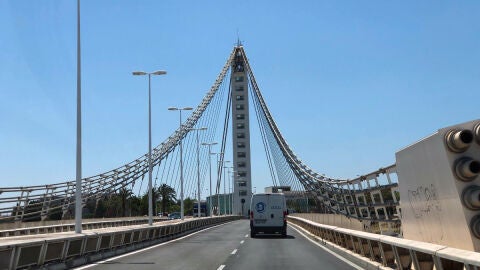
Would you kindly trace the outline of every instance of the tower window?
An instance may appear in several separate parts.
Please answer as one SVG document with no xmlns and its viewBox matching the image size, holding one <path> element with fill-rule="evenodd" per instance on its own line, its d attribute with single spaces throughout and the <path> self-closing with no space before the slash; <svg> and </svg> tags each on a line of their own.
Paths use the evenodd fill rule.
<svg viewBox="0 0 480 270">
<path fill-rule="evenodd" d="M 242 104 L 237 104 L 236 107 L 237 110 L 244 110 L 244 105 Z"/>
<path fill-rule="evenodd" d="M 245 138 L 245 133 L 237 133 L 237 138 Z"/>
<path fill-rule="evenodd" d="M 246 157 L 246 152 L 237 152 L 237 157 L 243 158 L 241 157 Z"/>
<path fill-rule="evenodd" d="M 239 192 L 239 196 L 247 196 L 247 191 L 245 190 L 240 190 Z"/>
<path fill-rule="evenodd" d="M 244 100 L 244 96 L 242 95 L 237 95 L 236 98 L 236 100 Z"/>
<path fill-rule="evenodd" d="M 238 162 L 237 165 L 237 167 L 241 168 L 245 168 L 246 167 L 246 163 L 244 162 Z"/>
<path fill-rule="evenodd" d="M 236 82 L 243 82 L 244 78 L 243 76 L 236 76 L 235 79 Z"/>
<path fill-rule="evenodd" d="M 235 66 L 235 71 L 238 72 L 243 72 L 244 68 L 242 64 L 243 63 L 237 63 Z"/>
<path fill-rule="evenodd" d="M 237 148 L 245 148 L 246 146 L 244 142 L 237 142 Z"/>
<path fill-rule="evenodd" d="M 239 91 L 243 91 L 244 89 L 244 87 L 242 86 L 236 86 L 236 89 L 234 90 Z"/>
<path fill-rule="evenodd" d="M 236 117 L 236 119 L 240 120 L 245 119 L 245 115 L 243 114 L 237 114 Z"/>
</svg>

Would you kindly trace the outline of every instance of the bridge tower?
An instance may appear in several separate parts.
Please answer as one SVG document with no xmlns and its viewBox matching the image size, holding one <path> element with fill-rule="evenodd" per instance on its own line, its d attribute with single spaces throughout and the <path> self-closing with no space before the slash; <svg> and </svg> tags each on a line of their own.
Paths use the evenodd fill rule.
<svg viewBox="0 0 480 270">
<path fill-rule="evenodd" d="M 250 199 L 252 192 L 251 178 L 250 139 L 249 105 L 248 90 L 248 75 L 245 68 L 245 57 L 243 47 L 239 41 L 235 49 L 235 54 L 231 69 L 231 81 L 230 85 L 232 105 L 232 131 L 233 167 L 235 172 L 233 178 L 233 214 L 247 215 Z M 231 178 L 226 180 L 232 181 Z"/>
</svg>

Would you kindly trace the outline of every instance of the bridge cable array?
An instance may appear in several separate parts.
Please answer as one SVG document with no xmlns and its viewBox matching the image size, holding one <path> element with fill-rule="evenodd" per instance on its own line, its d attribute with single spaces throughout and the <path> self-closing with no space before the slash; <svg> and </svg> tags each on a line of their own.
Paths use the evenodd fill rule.
<svg viewBox="0 0 480 270">
<path fill-rule="evenodd" d="M 179 144 L 181 140 L 184 148 L 184 189 L 185 198 L 195 194 L 197 190 L 196 165 L 196 133 L 190 132 L 191 128 L 207 127 L 207 130 L 198 134 L 201 142 L 212 142 L 216 136 L 218 125 L 222 124 L 222 139 L 219 152 L 225 153 L 229 128 L 231 109 L 231 69 L 235 52 L 241 51 L 249 79 L 249 89 L 257 118 L 262 141 L 273 186 L 291 186 L 293 196 L 305 196 L 315 199 L 323 212 L 340 214 L 368 222 L 386 221 L 391 222 L 399 222 L 397 207 L 399 201 L 397 189 L 399 184 L 395 181 L 395 164 L 353 179 L 332 179 L 315 172 L 302 162 L 294 153 L 283 137 L 266 104 L 242 46 L 233 49 L 216 80 L 199 105 L 180 127 L 170 137 L 152 150 L 152 161 L 155 172 L 155 187 L 165 184 L 179 190 Z M 0 188 L 0 221 L 23 221 L 35 219 L 45 220 L 54 213 L 61 213 L 62 218 L 72 217 L 75 187 L 75 180 L 62 183 L 23 187 L 12 187 Z M 90 177 L 82 179 L 82 196 L 84 206 L 92 200 L 97 202 L 101 199 L 126 189 L 134 189 L 138 183 L 139 196 L 142 189 L 144 176 L 148 171 L 148 158 L 146 154 L 116 169 Z M 220 187 L 222 179 L 223 167 L 218 165 L 223 163 L 225 155 L 218 155 L 219 161 L 216 167 L 217 181 L 214 188 L 216 193 L 221 193 Z M 200 173 L 203 180 L 208 171 L 208 153 L 204 146 L 200 152 L 201 158 Z M 206 190 L 202 181 L 200 189 Z"/>
<path fill-rule="evenodd" d="M 283 137 L 267 106 L 261 93 L 243 48 L 239 47 L 245 63 L 245 67 L 249 76 L 249 84 L 262 136 L 262 140 L 265 147 L 273 184 L 279 184 L 283 186 L 291 186 L 294 191 L 307 191 L 307 196 L 313 195 L 314 199 L 321 205 L 323 212 L 339 214 L 358 219 L 368 223 L 375 222 L 389 222 L 400 223 L 397 207 L 399 205 L 398 182 L 394 182 L 391 176 L 396 173 L 394 164 L 351 180 L 345 179 L 333 179 L 315 172 L 300 160 L 294 153 Z M 385 176 L 384 182 L 379 181 L 380 176 Z M 276 170 L 274 172 L 271 159 L 275 165 Z"/>
</svg>

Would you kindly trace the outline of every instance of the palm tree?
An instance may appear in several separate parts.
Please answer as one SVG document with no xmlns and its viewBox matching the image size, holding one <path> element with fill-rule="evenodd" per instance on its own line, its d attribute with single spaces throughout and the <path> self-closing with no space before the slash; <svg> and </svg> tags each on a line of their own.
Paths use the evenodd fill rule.
<svg viewBox="0 0 480 270">
<path fill-rule="evenodd" d="M 124 217 L 127 216 L 127 203 L 130 198 L 133 194 L 133 192 L 129 189 L 127 189 L 124 185 L 123 187 L 119 189 L 119 195 L 121 199 L 121 212 Z"/>
<path fill-rule="evenodd" d="M 158 189 L 158 193 L 162 204 L 162 213 L 165 213 L 168 206 L 176 201 L 176 192 L 174 188 L 166 184 L 162 184 Z"/>
</svg>

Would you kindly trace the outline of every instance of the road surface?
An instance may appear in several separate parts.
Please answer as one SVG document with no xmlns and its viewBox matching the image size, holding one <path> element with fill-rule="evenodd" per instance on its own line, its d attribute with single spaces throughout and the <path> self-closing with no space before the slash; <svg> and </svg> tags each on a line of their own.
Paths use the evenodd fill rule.
<svg viewBox="0 0 480 270">
<path fill-rule="evenodd" d="M 133 269 L 137 270 L 150 269 L 166 269 L 170 270 L 201 269 L 223 270 L 236 269 L 276 269 L 294 270 L 307 269 L 356 269 L 355 267 L 331 254 L 310 241 L 289 226 L 288 235 L 285 239 L 278 236 L 259 236 L 255 238 L 249 238 L 249 220 L 239 220 L 210 228 L 182 238 L 116 257 L 110 259 L 81 267 L 77 269 L 108 269 L 114 270 Z"/>
</svg>

